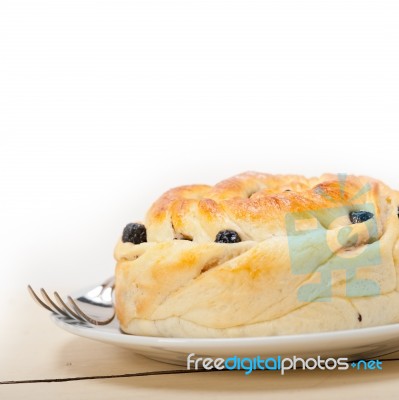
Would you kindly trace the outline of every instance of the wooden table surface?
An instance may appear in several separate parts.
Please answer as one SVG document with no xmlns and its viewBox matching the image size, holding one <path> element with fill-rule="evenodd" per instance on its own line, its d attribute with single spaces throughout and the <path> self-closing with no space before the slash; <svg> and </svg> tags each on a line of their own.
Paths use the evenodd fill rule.
<svg viewBox="0 0 399 400">
<path fill-rule="evenodd" d="M 254 398 L 293 399 L 338 399 L 359 398 L 363 399 L 388 398 L 399 398 L 399 353 L 389 355 L 384 358 L 382 371 L 358 371 L 354 370 L 340 371 L 291 371 L 282 377 L 279 372 L 259 371 L 246 376 L 242 371 L 187 372 L 185 368 L 153 361 L 133 353 L 132 351 L 74 336 L 56 327 L 50 320 L 48 314 L 31 301 L 24 287 L 18 287 L 6 295 L 0 318 L 1 347 L 0 380 L 0 399 L 80 399 L 131 399 L 135 398 L 194 399 L 207 397 L 211 399 L 250 399 Z"/>
</svg>

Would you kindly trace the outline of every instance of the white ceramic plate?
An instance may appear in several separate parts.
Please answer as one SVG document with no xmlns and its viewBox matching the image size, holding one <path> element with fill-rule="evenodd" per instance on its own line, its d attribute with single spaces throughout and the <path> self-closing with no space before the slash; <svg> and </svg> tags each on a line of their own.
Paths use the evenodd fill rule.
<svg viewBox="0 0 399 400">
<path fill-rule="evenodd" d="M 108 326 L 98 326 L 88 325 L 57 316 L 52 315 L 52 320 L 61 328 L 73 334 L 99 341 L 131 349 L 134 352 L 156 360 L 179 365 L 186 365 L 187 355 L 194 352 L 197 357 L 228 358 L 233 356 L 246 357 L 255 357 L 259 355 L 263 358 L 272 357 L 315 357 L 319 355 L 324 358 L 331 357 L 347 357 L 351 360 L 382 356 L 399 350 L 399 324 L 368 328 L 331 332 L 283 336 L 242 338 L 172 338 L 137 336 L 124 334 L 120 331 L 116 319 Z"/>
</svg>

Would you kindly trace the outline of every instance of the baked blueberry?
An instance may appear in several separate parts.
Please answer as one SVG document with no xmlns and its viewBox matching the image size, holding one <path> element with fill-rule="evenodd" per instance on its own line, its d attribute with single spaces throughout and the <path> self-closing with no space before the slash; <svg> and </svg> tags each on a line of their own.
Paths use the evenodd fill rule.
<svg viewBox="0 0 399 400">
<path fill-rule="evenodd" d="M 349 213 L 349 218 L 350 220 L 353 224 L 362 223 L 374 217 L 374 214 L 370 212 L 366 211 L 353 211 Z"/>
<path fill-rule="evenodd" d="M 125 226 L 125 227 L 123 231 L 122 240 L 124 242 L 130 242 L 135 244 L 139 244 L 147 241 L 146 233 L 146 229 L 144 225 L 143 224 L 135 223 L 130 223 Z"/>
<path fill-rule="evenodd" d="M 220 243 L 236 243 L 241 242 L 241 239 L 237 232 L 236 232 L 232 230 L 224 230 L 217 233 L 216 237 L 215 242 Z"/>
</svg>

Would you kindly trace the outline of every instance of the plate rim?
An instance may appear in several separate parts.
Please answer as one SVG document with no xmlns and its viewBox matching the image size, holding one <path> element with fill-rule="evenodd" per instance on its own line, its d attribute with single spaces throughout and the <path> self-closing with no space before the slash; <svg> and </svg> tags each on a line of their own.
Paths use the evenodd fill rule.
<svg viewBox="0 0 399 400">
<path fill-rule="evenodd" d="M 389 324 L 377 326 L 333 331 L 305 333 L 289 335 L 259 336 L 249 337 L 215 338 L 175 337 L 145 336 L 129 334 L 124 333 L 116 328 L 115 332 L 104 330 L 100 327 L 93 325 L 89 328 L 76 325 L 71 325 L 62 317 L 55 314 L 51 314 L 51 320 L 59 327 L 71 333 L 88 338 L 103 340 L 108 339 L 107 342 L 142 345 L 147 346 L 157 344 L 173 345 L 175 347 L 184 347 L 190 344 L 194 344 L 198 347 L 236 345 L 252 347 L 256 345 L 262 345 L 302 343 L 311 343 L 312 341 L 323 342 L 331 341 L 335 342 L 347 341 L 353 339 L 361 340 L 373 338 L 376 339 L 382 336 L 389 336 L 393 334 L 399 334 L 399 323 Z"/>
</svg>

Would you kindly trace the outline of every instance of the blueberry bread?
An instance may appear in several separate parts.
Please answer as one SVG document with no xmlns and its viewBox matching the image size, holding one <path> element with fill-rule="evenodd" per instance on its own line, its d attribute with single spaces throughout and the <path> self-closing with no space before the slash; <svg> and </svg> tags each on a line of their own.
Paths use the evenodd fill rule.
<svg viewBox="0 0 399 400">
<path fill-rule="evenodd" d="M 129 334 L 172 337 L 239 337 L 296 334 L 367 327 L 399 322 L 399 224 L 398 215 L 399 193 L 378 180 L 362 176 L 340 176 L 329 174 L 314 178 L 292 175 L 274 175 L 246 172 L 213 185 L 188 185 L 169 190 L 152 205 L 142 223 L 134 222 L 127 225 L 115 249 L 116 267 L 115 304 L 121 329 Z"/>
</svg>

